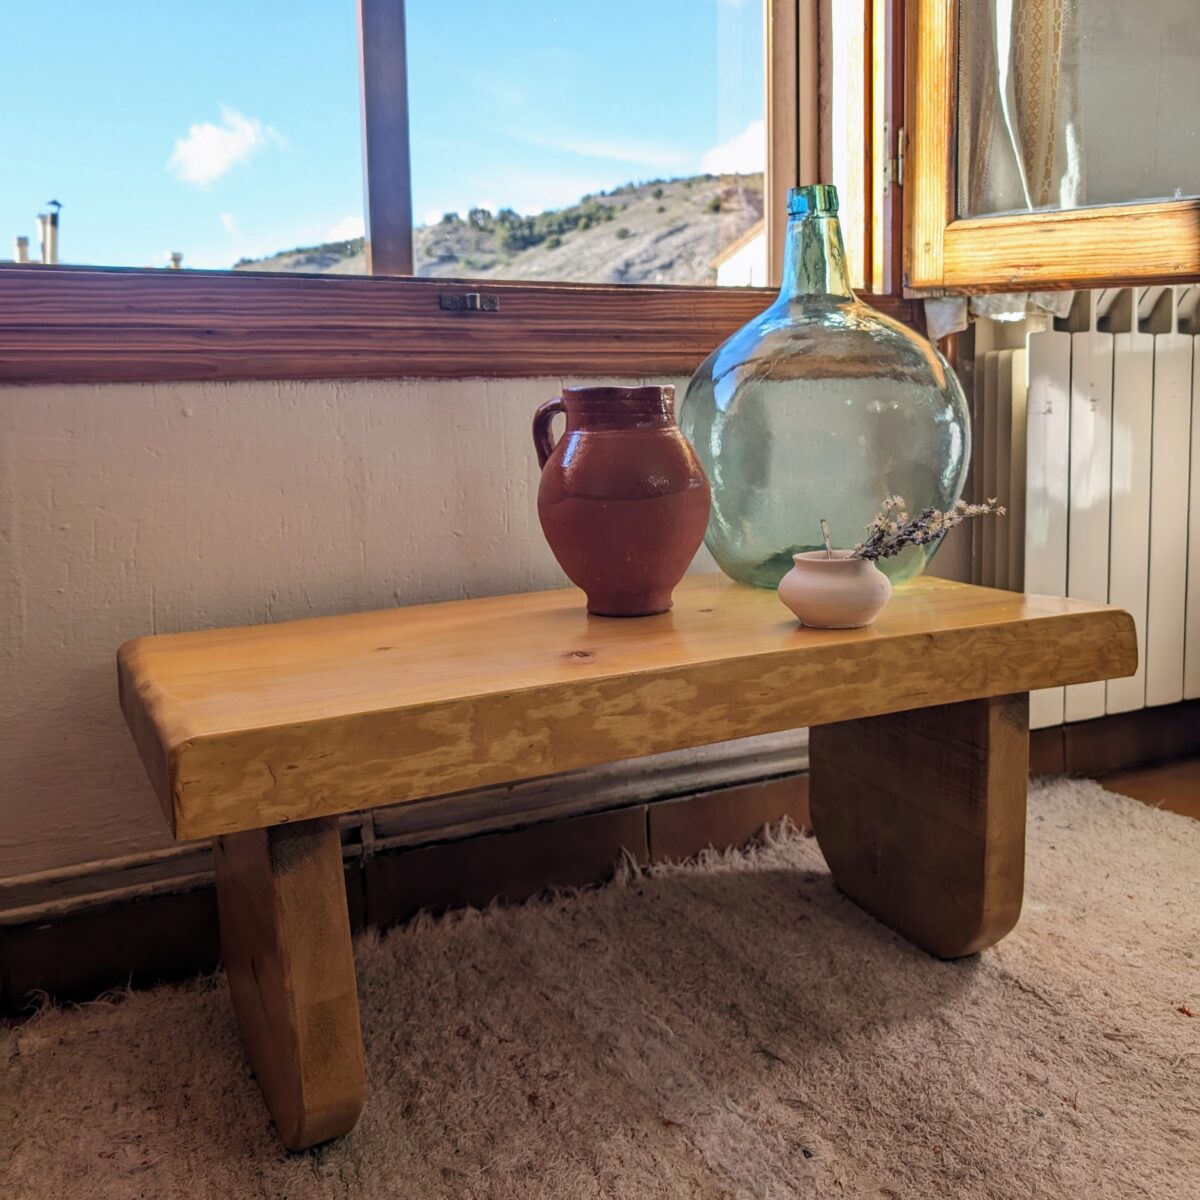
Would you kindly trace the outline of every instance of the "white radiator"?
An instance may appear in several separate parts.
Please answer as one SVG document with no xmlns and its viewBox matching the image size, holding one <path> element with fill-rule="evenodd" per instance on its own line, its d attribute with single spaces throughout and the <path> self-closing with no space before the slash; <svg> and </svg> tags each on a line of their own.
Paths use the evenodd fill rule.
<svg viewBox="0 0 1200 1200">
<path fill-rule="evenodd" d="M 973 570 L 976 581 L 994 586 L 1112 603 L 1133 613 L 1141 652 L 1138 673 L 1129 679 L 1049 689 L 1031 696 L 1031 725 L 1039 727 L 1200 697 L 1200 349 L 1196 332 L 1200 288 L 1177 287 L 1079 293 L 1069 319 L 1036 333 L 982 322 L 977 332 L 973 410 L 974 448 L 967 497 L 997 496 L 1010 507 L 1007 522 L 973 522 Z"/>
</svg>

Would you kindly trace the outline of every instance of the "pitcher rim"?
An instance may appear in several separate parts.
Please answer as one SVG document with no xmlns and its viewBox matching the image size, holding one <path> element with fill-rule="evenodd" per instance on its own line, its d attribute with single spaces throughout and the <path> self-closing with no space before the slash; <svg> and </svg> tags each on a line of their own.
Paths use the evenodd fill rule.
<svg viewBox="0 0 1200 1200">
<path fill-rule="evenodd" d="M 599 385 L 564 387 L 561 393 L 564 403 L 614 405 L 624 404 L 642 406 L 653 404 L 672 409 L 675 399 L 675 385 L 645 385 L 631 386 Z"/>
</svg>

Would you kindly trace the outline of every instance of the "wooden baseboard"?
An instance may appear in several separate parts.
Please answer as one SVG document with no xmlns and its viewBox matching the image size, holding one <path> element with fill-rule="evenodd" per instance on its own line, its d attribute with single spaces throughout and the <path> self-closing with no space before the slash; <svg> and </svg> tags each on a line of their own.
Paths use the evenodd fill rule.
<svg viewBox="0 0 1200 1200">
<path fill-rule="evenodd" d="M 422 908 L 438 911 L 469 905 L 482 906 L 497 898 L 518 901 L 552 887 L 576 887 L 604 882 L 624 853 L 640 864 L 690 856 L 709 845 L 721 848 L 746 842 L 764 826 L 788 816 L 800 825 L 807 820 L 807 774 L 792 772 L 776 778 L 706 790 L 691 795 L 542 820 L 516 829 L 491 830 L 429 844 L 406 844 L 406 835 L 365 849 L 347 837 L 345 872 L 351 925 L 354 932 L 407 920 Z M 80 895 L 69 908 L 7 921 L 0 937 L 0 1015 L 20 1015 L 47 997 L 55 1001 L 85 1001 L 111 989 L 185 979 L 216 969 L 219 957 L 215 895 L 210 875 L 189 871 L 186 886 L 114 895 L 101 891 L 93 904 Z"/>
<path fill-rule="evenodd" d="M 806 756 L 800 744 L 780 744 L 772 754 L 759 754 L 758 778 L 746 778 L 754 760 L 743 748 L 697 773 L 696 765 L 673 761 L 657 772 L 643 765 L 638 774 L 611 772 L 601 780 L 534 781 L 526 794 L 508 794 L 527 806 L 517 829 L 493 814 L 465 824 L 450 812 L 462 810 L 462 800 L 418 814 L 408 805 L 381 814 L 379 822 L 345 821 L 343 832 L 350 917 L 353 930 L 402 922 L 423 907 L 440 910 L 502 898 L 517 901 L 554 886 L 581 886 L 604 881 L 623 852 L 641 863 L 689 857 L 710 845 L 720 849 L 745 843 L 765 825 L 787 816 L 800 826 L 808 826 Z M 191 846 L 169 851 L 159 860 L 120 867 L 121 888 L 91 863 L 72 878 L 60 871 L 21 903 L 0 904 L 0 1014 L 27 1012 L 42 993 L 58 1001 L 88 1000 L 109 989 L 189 978 L 216 968 L 219 956 L 215 903 L 207 848 Z M 1200 755 L 1200 701 L 1181 704 L 1032 732 L 1030 774 L 1102 775 Z M 421 821 L 432 818 L 434 829 L 421 834 Z M 496 810 L 479 799 L 479 813 Z M 598 795 L 609 806 L 594 812 Z"/>
<path fill-rule="evenodd" d="M 1200 699 L 1035 730 L 1031 734 L 1031 774 L 1066 774 L 1090 777 L 1102 777 L 1113 772 L 1136 770 L 1200 756 Z"/>
<path fill-rule="evenodd" d="M 1030 762 L 1029 769 L 1031 777 L 1065 773 L 1062 726 L 1031 730 L 1030 735 Z"/>
</svg>

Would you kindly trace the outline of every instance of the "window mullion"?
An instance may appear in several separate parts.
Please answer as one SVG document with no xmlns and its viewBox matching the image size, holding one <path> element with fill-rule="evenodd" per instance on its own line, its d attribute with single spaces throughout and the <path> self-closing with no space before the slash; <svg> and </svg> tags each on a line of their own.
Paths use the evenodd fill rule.
<svg viewBox="0 0 1200 1200">
<path fill-rule="evenodd" d="M 358 0 L 367 269 L 374 275 L 412 275 L 414 270 L 412 203 L 404 0 Z"/>
</svg>

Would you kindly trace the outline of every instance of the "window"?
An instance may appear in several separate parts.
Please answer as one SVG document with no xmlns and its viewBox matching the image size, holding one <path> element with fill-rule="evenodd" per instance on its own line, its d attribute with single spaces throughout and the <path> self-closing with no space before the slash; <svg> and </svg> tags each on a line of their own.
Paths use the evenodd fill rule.
<svg viewBox="0 0 1200 1200">
<path fill-rule="evenodd" d="M 604 4 L 565 4 L 560 0 L 515 0 L 501 9 L 481 0 L 463 5 L 412 3 L 408 6 L 408 72 L 415 267 L 418 276 L 630 284 L 766 284 L 763 175 L 766 162 L 763 5 L 749 0 L 609 0 Z"/>
<path fill-rule="evenodd" d="M 5 151 L 0 158 L 0 232 L 8 246 L 24 236 L 30 260 L 42 259 L 38 213 L 58 218 L 56 262 L 127 267 L 363 271 L 363 204 L 355 0 L 223 0 L 165 4 L 155 0 L 60 0 L 38 25 L 53 46 L 37 48 L 19 35 L 0 75 L 0 110 L 6 114 Z"/>
<path fill-rule="evenodd" d="M 1200 127 L 1200 43 L 1191 6 L 1179 0 L 1148 0 L 1135 9 L 1094 0 L 1054 0 L 1041 4 L 992 5 L 908 0 L 908 147 L 906 284 L 912 288 L 1015 291 L 1155 282 L 1200 276 L 1200 177 L 1192 147 Z"/>
<path fill-rule="evenodd" d="M 867 230 L 848 230 L 869 291 L 895 291 L 887 263 L 893 244 L 886 216 L 897 190 L 878 183 L 890 111 L 869 81 L 872 57 L 895 55 L 890 31 L 899 0 L 846 0 L 862 16 L 842 23 L 869 53 L 850 52 L 832 69 L 830 0 L 619 0 L 597 7 L 529 0 L 504 6 L 473 0 L 451 7 L 424 0 L 321 0 L 176 5 L 120 0 L 123 18 L 66 0 L 56 9 L 64 53 L 44 62 L 15 58 L 3 80 L 5 106 L 23 114 L 44 88 L 44 120 L 22 129 L 4 186 L 0 218 L 17 233 L 51 200 L 62 200 L 58 267 L 0 262 L 0 381 L 688 374 L 711 348 L 766 305 L 781 256 L 785 189 L 817 174 L 831 153 L 816 90 L 859 92 L 842 124 L 861 197 L 845 207 Z M 911 322 L 911 305 L 876 294 L 878 305 Z"/>
<path fill-rule="evenodd" d="M 765 159 L 763 6 L 729 0 L 614 0 L 602 6 L 566 5 L 559 0 L 518 0 L 502 9 L 478 0 L 455 7 L 418 0 L 406 8 L 414 273 L 429 277 L 660 284 L 766 283 L 763 219 Z M 204 6 L 132 3 L 118 25 L 106 7 L 77 2 L 60 7 L 54 56 L 15 56 L 5 74 L 5 111 L 31 107 L 36 119 L 12 124 L 0 185 L 4 224 L 27 235 L 36 258 L 41 234 L 29 229 L 38 211 L 56 215 L 56 262 L 96 265 L 358 274 L 366 270 L 353 0 L 314 0 L 298 5 L 217 0 Z"/>
<path fill-rule="evenodd" d="M 1200 158 L 1194 153 L 1200 129 L 1200 31 L 1192 5 L 1182 0 L 1144 0 L 1135 7 L 1098 0 L 1028 6 L 1006 23 L 1004 9 L 959 1 L 957 213 L 965 217 L 1177 199 L 1200 195 Z"/>
</svg>

